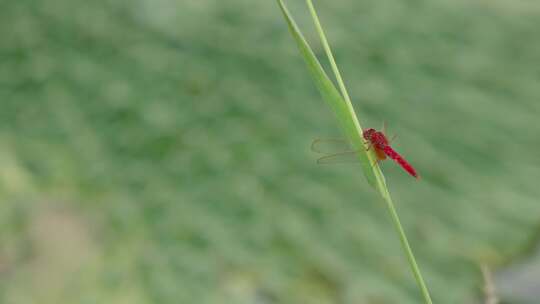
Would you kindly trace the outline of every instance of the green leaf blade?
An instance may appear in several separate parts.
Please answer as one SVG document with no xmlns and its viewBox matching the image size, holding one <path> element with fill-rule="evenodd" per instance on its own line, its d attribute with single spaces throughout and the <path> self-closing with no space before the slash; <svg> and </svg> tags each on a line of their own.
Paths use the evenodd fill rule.
<svg viewBox="0 0 540 304">
<path fill-rule="evenodd" d="M 283 14 L 290 30 L 293 36 L 323 98 L 330 106 L 336 115 L 341 125 L 354 147 L 360 151 L 359 155 L 361 162 L 363 171 L 370 185 L 374 187 L 379 193 L 385 202 L 398 235 L 412 272 L 422 294 L 426 304 L 432 304 L 431 296 L 422 276 L 404 230 L 400 222 L 398 215 L 387 187 L 385 179 L 378 165 L 374 163 L 373 152 L 368 153 L 366 145 L 362 137 L 362 129 L 358 120 L 342 78 L 323 30 L 311 0 L 306 0 L 332 68 L 341 90 L 341 95 L 330 80 L 291 16 L 285 6 L 282 0 L 277 0 Z"/>
<path fill-rule="evenodd" d="M 326 73 L 306 40 L 282 1 L 283 0 L 277 0 L 291 33 L 299 48 L 300 52 L 323 99 L 331 108 L 337 117 L 344 132 L 354 148 L 360 151 L 359 156 L 363 172 L 368 182 L 372 187 L 377 188 L 382 176 L 377 166 L 371 166 L 374 162 L 368 152 L 362 136 L 362 129 L 355 115 L 345 101 Z"/>
</svg>

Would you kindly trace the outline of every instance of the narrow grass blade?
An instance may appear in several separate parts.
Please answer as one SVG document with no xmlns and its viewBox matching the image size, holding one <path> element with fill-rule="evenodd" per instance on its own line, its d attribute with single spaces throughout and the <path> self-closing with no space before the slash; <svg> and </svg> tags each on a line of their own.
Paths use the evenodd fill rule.
<svg viewBox="0 0 540 304">
<path fill-rule="evenodd" d="M 336 115 L 343 129 L 355 150 L 362 151 L 358 153 L 363 172 L 368 182 L 371 186 L 376 187 L 382 175 L 377 167 L 372 168 L 373 158 L 367 151 L 367 147 L 364 143 L 362 136 L 362 129 L 354 113 L 354 110 L 345 101 L 337 89 L 327 75 L 307 42 L 300 31 L 292 17 L 285 6 L 282 0 L 277 0 L 292 35 L 295 40 L 315 82 L 317 87 L 326 103 L 330 106 Z M 379 177 L 375 177 L 378 170 Z"/>
<path fill-rule="evenodd" d="M 285 6 L 282 0 L 277 0 L 283 14 L 290 30 L 311 73 L 325 101 L 331 106 L 354 148 L 360 151 L 359 155 L 364 173 L 368 181 L 380 194 L 385 202 L 398 235 L 412 272 L 424 298 L 425 304 L 433 304 L 430 295 L 407 239 L 405 232 L 400 222 L 399 217 L 395 208 L 383 175 L 379 167 L 373 161 L 374 158 L 373 153 L 367 153 L 367 147 L 362 138 L 362 129 L 358 120 L 342 78 L 319 20 L 311 0 L 306 0 L 313 19 L 341 91 L 341 95 L 337 90 L 325 72 Z"/>
</svg>

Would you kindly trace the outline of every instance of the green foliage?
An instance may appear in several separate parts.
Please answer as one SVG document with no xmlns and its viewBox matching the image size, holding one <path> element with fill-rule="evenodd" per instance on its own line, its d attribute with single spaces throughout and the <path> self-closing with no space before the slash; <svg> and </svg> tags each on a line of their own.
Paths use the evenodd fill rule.
<svg viewBox="0 0 540 304">
<path fill-rule="evenodd" d="M 362 138 L 362 130 L 350 101 L 347 96 L 347 101 L 342 97 L 329 78 L 300 31 L 288 11 L 283 2 L 277 1 L 286 21 L 290 31 L 294 38 L 316 84 L 323 98 L 332 109 L 336 115 L 338 122 L 340 122 L 348 138 L 356 149 L 359 151 L 358 155 L 361 162 L 364 174 L 370 184 L 374 187 L 378 184 L 384 185 L 384 178 L 381 174 L 377 166 L 371 166 L 374 162 L 373 157 L 369 157 L 367 152 L 367 147 Z"/>
<path fill-rule="evenodd" d="M 249 303 L 417 303 L 421 301 L 403 258 L 393 229 L 374 192 L 363 182 L 359 167 L 317 166 L 308 146 L 313 138 L 340 135 L 333 116 L 322 106 L 273 1 L 126 1 L 22 1 L 10 0 L 0 3 L 0 238 L 0 303 Z M 538 82 L 540 4 L 523 2 L 415 1 L 320 1 L 319 9 L 352 96 L 361 97 L 363 127 L 377 127 L 388 120 L 391 133 L 399 134 L 394 146 L 418 169 L 423 179 L 411 187 L 411 178 L 390 162 L 382 165 L 394 195 L 399 195 L 399 210 L 435 303 L 464 303 L 475 295 L 482 281 L 475 264 L 479 259 L 494 264 L 509 260 L 526 246 L 540 219 L 539 159 Z M 291 1 L 290 8 L 303 28 L 310 29 L 303 1 Z M 306 39 L 316 42 L 315 33 L 306 31 Z M 322 49 L 313 44 L 313 51 L 320 57 Z"/>
<path fill-rule="evenodd" d="M 355 148 L 360 151 L 359 157 L 363 167 L 364 174 L 367 178 L 368 182 L 380 193 L 386 204 L 408 260 L 411 269 L 426 303 L 431 304 L 432 302 L 429 292 L 426 286 L 414 256 L 392 200 L 383 175 L 379 167 L 374 162 L 373 152 L 371 152 L 372 157 L 367 153 L 368 149 L 367 145 L 362 137 L 362 129 L 357 118 L 348 93 L 341 75 L 338 68 L 314 7 L 311 0 L 306 1 L 338 83 L 341 89 L 342 95 L 340 95 L 327 76 L 314 54 L 309 45 L 296 25 L 284 4 L 282 0 L 277 0 L 278 3 L 290 30 L 299 47 L 300 52 L 305 60 L 314 79 L 323 97 L 334 111 L 338 119 L 341 123 L 345 132 Z"/>
</svg>

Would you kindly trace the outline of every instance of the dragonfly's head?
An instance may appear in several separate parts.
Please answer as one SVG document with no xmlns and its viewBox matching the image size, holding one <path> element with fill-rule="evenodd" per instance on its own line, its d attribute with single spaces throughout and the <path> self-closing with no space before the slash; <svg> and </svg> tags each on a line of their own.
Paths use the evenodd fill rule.
<svg viewBox="0 0 540 304">
<path fill-rule="evenodd" d="M 363 136 L 365 140 L 370 141 L 372 137 L 377 131 L 375 129 L 371 128 L 367 129 L 363 131 Z"/>
</svg>

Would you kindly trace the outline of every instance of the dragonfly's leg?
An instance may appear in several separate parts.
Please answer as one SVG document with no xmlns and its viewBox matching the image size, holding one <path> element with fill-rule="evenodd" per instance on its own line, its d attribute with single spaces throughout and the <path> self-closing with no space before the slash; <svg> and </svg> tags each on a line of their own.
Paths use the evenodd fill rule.
<svg viewBox="0 0 540 304">
<path fill-rule="evenodd" d="M 370 142 L 367 141 L 363 143 L 368 145 L 368 148 L 365 150 L 368 151 L 372 148 L 372 146 L 371 142 Z"/>
<path fill-rule="evenodd" d="M 387 123 L 386 121 L 383 121 L 382 132 L 385 136 L 386 135 Z"/>
<path fill-rule="evenodd" d="M 394 140 L 395 140 L 397 136 L 398 135 L 394 134 L 389 141 L 390 143 Z"/>
</svg>

